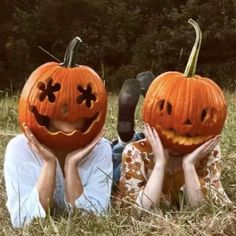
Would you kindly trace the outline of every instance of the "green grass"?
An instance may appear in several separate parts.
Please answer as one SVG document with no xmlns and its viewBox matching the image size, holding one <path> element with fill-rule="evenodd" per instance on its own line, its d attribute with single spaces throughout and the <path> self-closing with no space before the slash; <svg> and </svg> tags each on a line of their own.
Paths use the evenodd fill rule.
<svg viewBox="0 0 236 236">
<path fill-rule="evenodd" d="M 180 210 L 172 210 L 164 209 L 161 211 L 148 211 L 140 214 L 134 209 L 111 209 L 109 214 L 104 217 L 98 217 L 91 215 L 82 216 L 77 211 L 74 215 L 70 216 L 63 213 L 52 217 L 49 217 L 45 220 L 36 220 L 31 224 L 22 229 L 16 230 L 12 228 L 7 210 L 5 205 L 6 199 L 3 174 L 3 164 L 5 147 L 13 135 L 20 132 L 17 122 L 17 105 L 18 95 L 11 96 L 6 93 L 1 94 L 0 101 L 1 112 L 0 115 L 0 190 L 0 235 L 131 235 L 228 235 L 236 235 L 236 173 L 235 169 L 236 165 L 236 93 L 225 92 L 228 103 L 228 115 L 222 135 L 221 142 L 223 161 L 222 182 L 229 197 L 234 202 L 234 206 L 230 209 L 204 205 L 197 209 L 191 209 L 185 206 Z M 110 140 L 117 137 L 116 130 L 117 104 L 117 95 L 109 95 L 109 104 L 106 125 L 106 132 L 105 136 Z M 141 98 L 136 113 L 136 118 L 137 130 L 141 129 L 140 109 L 142 100 Z"/>
</svg>

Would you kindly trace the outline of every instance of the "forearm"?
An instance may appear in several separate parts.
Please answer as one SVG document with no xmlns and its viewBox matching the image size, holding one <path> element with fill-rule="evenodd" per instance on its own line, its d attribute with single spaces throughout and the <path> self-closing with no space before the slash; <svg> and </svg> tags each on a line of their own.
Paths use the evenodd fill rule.
<svg viewBox="0 0 236 236">
<path fill-rule="evenodd" d="M 148 180 L 146 185 L 143 190 L 138 196 L 136 202 L 137 204 L 146 209 L 148 209 L 153 205 L 159 205 L 162 193 L 162 189 L 164 177 L 164 165 L 160 164 L 156 164 L 154 167 L 154 168 L 149 179 Z"/>
<path fill-rule="evenodd" d="M 53 198 L 53 196 L 55 185 L 56 167 L 57 163 L 56 160 L 54 160 L 49 162 L 44 162 L 39 178 L 36 184 L 37 189 L 39 194 L 39 199 L 42 206 L 47 213 Z"/>
<path fill-rule="evenodd" d="M 65 170 L 65 186 L 67 201 L 73 206 L 75 206 L 75 202 L 77 198 L 78 198 L 82 195 L 83 191 L 83 188 L 80 177 L 78 172 L 77 163 L 73 161 L 69 161 L 66 163 Z"/>
<path fill-rule="evenodd" d="M 184 172 L 185 185 L 187 197 L 188 201 L 190 206 L 194 207 L 199 205 L 200 203 L 204 201 L 204 196 L 201 187 L 200 183 L 199 178 L 196 171 L 195 166 L 190 164 L 191 165 L 185 165 L 183 166 Z"/>
</svg>

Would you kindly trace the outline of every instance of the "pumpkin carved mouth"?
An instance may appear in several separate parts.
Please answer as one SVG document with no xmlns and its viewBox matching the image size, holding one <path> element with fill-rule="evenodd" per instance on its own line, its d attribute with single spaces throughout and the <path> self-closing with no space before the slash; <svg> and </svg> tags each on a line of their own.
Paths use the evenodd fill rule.
<svg viewBox="0 0 236 236">
<path fill-rule="evenodd" d="M 83 125 L 76 126 L 75 130 L 71 131 L 65 131 L 60 130 L 54 126 L 50 125 L 52 124 L 51 119 L 49 116 L 42 115 L 40 114 L 35 106 L 30 106 L 30 110 L 34 115 L 37 122 L 40 126 L 43 126 L 47 128 L 47 130 L 54 134 L 60 132 L 61 132 L 68 135 L 69 134 L 76 133 L 74 132 L 78 131 L 82 133 L 86 133 L 87 131 L 91 126 L 97 119 L 99 115 L 99 112 L 96 113 L 96 114 L 89 118 L 82 117 L 77 120 L 74 124 L 77 123 L 79 123 Z M 73 123 L 72 124 L 73 126 Z"/>
<path fill-rule="evenodd" d="M 157 129 L 159 133 L 166 138 L 171 140 L 173 144 L 186 145 L 186 146 L 197 145 L 203 143 L 213 137 L 212 135 L 202 136 L 197 135 L 195 136 L 185 135 L 185 136 L 178 133 L 175 130 L 171 129 L 164 129 L 159 126 Z"/>
</svg>

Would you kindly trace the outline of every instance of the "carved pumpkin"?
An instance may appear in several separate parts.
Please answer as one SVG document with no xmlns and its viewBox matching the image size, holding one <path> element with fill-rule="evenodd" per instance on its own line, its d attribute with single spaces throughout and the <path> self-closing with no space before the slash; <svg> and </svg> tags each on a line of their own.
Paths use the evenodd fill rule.
<svg viewBox="0 0 236 236">
<path fill-rule="evenodd" d="M 39 67 L 31 74 L 24 87 L 19 100 L 19 121 L 20 125 L 26 123 L 38 140 L 42 143 L 53 149 L 62 149 L 67 151 L 71 151 L 85 146 L 91 142 L 100 131 L 104 124 L 105 120 L 107 105 L 107 97 L 104 85 L 101 79 L 96 72 L 87 66 L 74 64 L 78 46 L 81 41 L 79 37 L 75 37 L 70 43 L 66 51 L 63 63 L 51 62 L 44 64 Z M 54 129 L 50 127 L 51 121 L 68 122 L 72 124 L 79 123 L 78 128 L 69 132 Z"/>
<path fill-rule="evenodd" d="M 189 22 L 194 28 L 196 32 L 196 39 L 185 70 L 184 74 L 179 72 L 167 72 L 160 75 L 154 80 L 150 86 L 145 99 L 142 112 L 143 112 L 143 120 L 156 129 L 165 147 L 181 154 L 187 153 L 192 151 L 211 138 L 221 133 L 226 118 L 227 110 L 224 96 L 217 84 L 210 79 L 195 75 L 196 65 L 201 43 L 201 31 L 197 23 L 190 18 Z"/>
</svg>

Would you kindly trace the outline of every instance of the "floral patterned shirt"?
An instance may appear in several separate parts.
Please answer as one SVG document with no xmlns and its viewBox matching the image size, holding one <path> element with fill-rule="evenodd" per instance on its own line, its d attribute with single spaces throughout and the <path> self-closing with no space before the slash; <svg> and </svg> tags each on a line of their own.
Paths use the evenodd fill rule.
<svg viewBox="0 0 236 236">
<path fill-rule="evenodd" d="M 124 200 L 122 205 L 126 205 L 127 202 L 131 202 L 135 203 L 139 194 L 141 194 L 142 190 L 146 184 L 154 166 L 153 154 L 150 146 L 145 139 L 128 144 L 125 148 L 122 155 L 121 176 L 119 186 L 119 198 Z M 196 167 L 196 169 L 199 179 L 202 191 L 206 199 L 213 200 L 217 204 L 223 205 L 231 202 L 230 201 L 225 193 L 220 181 L 221 169 L 221 155 L 219 146 L 216 146 L 212 152 L 201 160 Z M 178 168 L 180 169 L 172 172 L 165 171 L 162 194 L 162 201 L 169 205 L 178 204 L 180 189 L 184 189 L 184 174 L 182 168 Z M 178 158 L 177 156 L 172 158 Z"/>
</svg>

